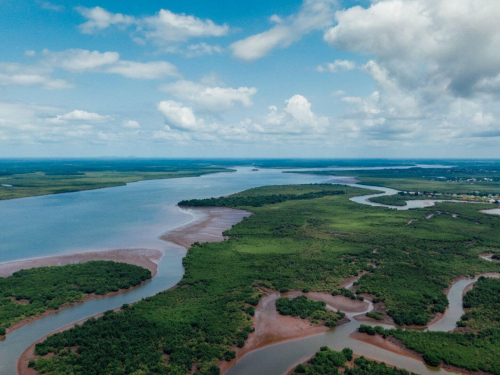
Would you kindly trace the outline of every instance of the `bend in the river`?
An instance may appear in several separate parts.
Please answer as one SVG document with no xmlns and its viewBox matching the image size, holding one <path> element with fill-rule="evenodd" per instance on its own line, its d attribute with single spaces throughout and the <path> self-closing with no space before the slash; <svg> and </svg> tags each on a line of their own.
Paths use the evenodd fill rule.
<svg viewBox="0 0 500 375">
<path fill-rule="evenodd" d="M 227 195 L 250 188 L 267 185 L 317 183 L 331 181 L 331 176 L 320 176 L 284 173 L 280 170 L 262 170 L 253 173 L 250 168 L 237 168 L 237 172 L 209 175 L 199 177 L 140 182 L 114 188 L 0 202 L 0 224 L 5 230 L 0 233 L 0 260 L 5 261 L 43 255 L 50 255 L 94 249 L 143 247 L 161 249 L 164 253 L 154 279 L 140 287 L 121 294 L 72 307 L 33 322 L 11 333 L 0 344 L 0 374 L 16 373 L 17 359 L 27 347 L 37 340 L 62 327 L 127 303 L 131 303 L 174 286 L 183 276 L 182 260 L 187 250 L 176 245 L 160 241 L 159 237 L 166 231 L 184 225 L 193 219 L 175 206 L 179 200 Z M 251 352 L 236 363 L 226 374 L 274 374 L 286 372 L 298 359 L 308 357 L 325 344 L 337 350 L 349 345 L 356 353 L 422 374 L 437 372 L 417 360 L 399 355 L 350 338 L 349 334 L 355 331 L 361 323 L 353 319 L 348 323 L 322 334 L 270 346 Z M 401 209 L 424 207 L 431 201 L 409 201 L 406 207 L 394 207 L 367 201 L 371 197 L 397 194 L 397 190 L 373 186 L 346 184 L 352 186 L 382 191 L 384 193 L 355 197 L 350 200 L 363 204 Z M 54 236 L 54 233 L 66 233 L 63 238 Z"/>
</svg>

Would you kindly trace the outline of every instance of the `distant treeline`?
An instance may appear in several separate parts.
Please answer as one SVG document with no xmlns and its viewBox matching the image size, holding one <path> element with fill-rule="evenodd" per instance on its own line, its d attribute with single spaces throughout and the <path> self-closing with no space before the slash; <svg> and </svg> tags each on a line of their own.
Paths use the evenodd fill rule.
<svg viewBox="0 0 500 375">
<path fill-rule="evenodd" d="M 273 204 L 280 203 L 291 200 L 301 200 L 321 198 L 327 196 L 341 195 L 345 193 L 344 191 L 335 191 L 324 190 L 316 192 L 311 192 L 299 195 L 291 194 L 261 195 L 249 196 L 235 196 L 215 198 L 184 200 L 178 203 L 179 206 L 210 207 L 229 207 L 231 208 L 244 206 L 255 207 L 261 207 L 268 204 Z"/>
</svg>

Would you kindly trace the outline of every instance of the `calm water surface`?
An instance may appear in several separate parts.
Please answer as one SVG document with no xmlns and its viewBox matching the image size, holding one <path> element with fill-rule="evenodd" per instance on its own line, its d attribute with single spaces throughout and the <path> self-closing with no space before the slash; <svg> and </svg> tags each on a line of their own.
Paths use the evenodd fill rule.
<svg viewBox="0 0 500 375">
<path fill-rule="evenodd" d="M 79 320 L 155 294 L 176 284 L 183 275 L 182 259 L 186 252 L 184 248 L 158 240 L 159 236 L 167 231 L 190 221 L 192 217 L 174 206 L 182 199 L 205 198 L 226 195 L 254 187 L 269 185 L 286 184 L 318 183 L 332 180 L 332 176 L 281 173 L 281 170 L 262 170 L 253 173 L 250 168 L 238 168 L 236 173 L 223 173 L 199 177 L 139 182 L 119 187 L 83 192 L 20 199 L 0 202 L 0 262 L 35 257 L 74 252 L 122 248 L 152 248 L 162 250 L 165 254 L 160 262 L 157 275 L 153 280 L 138 288 L 115 296 L 72 307 L 34 322 L 8 335 L 0 344 L 0 374 L 16 374 L 17 359 L 27 347 L 40 338 L 60 328 Z M 378 359 L 420 373 L 429 373 L 434 371 L 420 362 L 351 339 L 347 336 L 354 331 L 360 323 L 354 321 L 331 330 L 324 334 L 271 346 L 248 354 L 231 369 L 227 374 L 281 374 L 299 360 L 314 353 L 324 344 L 338 350 L 349 345 L 358 354 Z M 365 201 L 372 196 L 396 194 L 397 190 L 370 186 L 350 185 L 384 191 L 380 194 L 351 198 L 356 202 L 376 206 L 380 205 Z M 429 203 L 410 201 L 411 206 L 400 208 L 423 207 Z"/>
<path fill-rule="evenodd" d="M 72 307 L 29 324 L 9 334 L 0 344 L 0 374 L 15 374 L 18 358 L 27 347 L 40 338 L 62 327 L 85 318 L 155 294 L 176 284 L 183 276 L 182 260 L 186 249 L 157 239 L 162 233 L 191 221 L 191 216 L 181 211 L 176 205 L 180 200 L 221 196 L 264 185 L 315 183 L 326 181 L 329 177 L 295 174 L 285 174 L 278 170 L 263 170 L 251 173 L 251 168 L 237 168 L 237 172 L 216 174 L 199 177 L 137 182 L 125 186 L 91 191 L 0 201 L 0 262 L 35 257 L 74 252 L 122 248 L 152 248 L 164 251 L 164 255 L 160 262 L 157 275 L 153 280 L 138 288 L 121 294 Z"/>
</svg>

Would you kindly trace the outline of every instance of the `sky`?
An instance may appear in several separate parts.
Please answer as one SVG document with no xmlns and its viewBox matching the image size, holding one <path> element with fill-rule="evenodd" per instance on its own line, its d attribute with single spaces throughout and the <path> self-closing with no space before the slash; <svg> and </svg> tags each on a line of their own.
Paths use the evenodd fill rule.
<svg viewBox="0 0 500 375">
<path fill-rule="evenodd" d="M 0 0 L 0 157 L 227 157 L 276 158 L 302 157 L 325 158 L 500 158 L 500 6 L 497 0 L 218 0 L 121 1 L 95 0 Z"/>
</svg>

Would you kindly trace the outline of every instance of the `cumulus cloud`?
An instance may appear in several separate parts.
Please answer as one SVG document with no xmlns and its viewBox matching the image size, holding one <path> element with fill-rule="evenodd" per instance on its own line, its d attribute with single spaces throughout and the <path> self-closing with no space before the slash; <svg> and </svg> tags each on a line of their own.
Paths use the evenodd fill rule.
<svg viewBox="0 0 500 375">
<path fill-rule="evenodd" d="M 166 61 L 158 61 L 140 62 L 120 60 L 120 55 L 116 52 L 104 52 L 76 49 L 69 49 L 59 52 L 52 52 L 48 50 L 44 50 L 42 54 L 43 58 L 39 61 L 37 65 L 27 66 L 28 65 L 0 63 L 0 84 L 6 85 L 11 84 L 25 85 L 34 84 L 42 84 L 47 88 L 66 88 L 72 86 L 61 80 L 53 79 L 47 76 L 57 68 L 74 73 L 82 73 L 86 72 L 119 74 L 125 77 L 139 79 L 159 79 L 167 77 L 174 77 L 179 75 L 176 66 Z"/>
<path fill-rule="evenodd" d="M 311 109 L 311 104 L 303 95 L 296 95 L 285 101 L 285 106 L 283 110 L 279 110 L 276 106 L 269 106 L 269 112 L 264 118 L 260 126 L 256 126 L 255 129 L 257 132 L 280 133 L 323 133 L 329 124 L 328 118 L 316 115 Z"/>
<path fill-rule="evenodd" d="M 213 86 L 208 86 L 203 84 L 182 80 L 174 83 L 163 86 L 162 90 L 170 93 L 180 99 L 190 101 L 199 109 L 215 112 L 223 112 L 229 110 L 237 103 L 247 107 L 253 105 L 252 97 L 258 90 L 253 87 L 241 87 L 237 88 Z"/>
<path fill-rule="evenodd" d="M 123 121 L 123 127 L 127 128 L 128 129 L 138 129 L 140 128 L 140 124 L 136 121 L 133 120 Z"/>
<path fill-rule="evenodd" d="M 201 56 L 219 54 L 223 52 L 223 50 L 221 47 L 216 45 L 212 45 L 202 42 L 202 43 L 190 45 L 185 53 L 187 57 L 197 57 Z"/>
<path fill-rule="evenodd" d="M 277 23 L 274 27 L 261 33 L 254 35 L 233 43 L 230 47 L 233 52 L 233 56 L 240 59 L 250 61 L 259 59 L 267 55 L 275 48 L 283 48 L 287 47 L 299 39 L 304 35 L 315 30 L 322 30 L 331 25 L 333 18 L 333 8 L 335 4 L 335 0 L 304 0 L 304 1 L 298 13 L 282 19 L 277 16 L 272 16 L 272 21 Z"/>
<path fill-rule="evenodd" d="M 151 41 L 155 44 L 160 46 L 174 42 L 185 41 L 192 38 L 209 37 L 219 37 L 227 34 L 229 30 L 229 26 L 225 24 L 219 25 L 208 19 L 201 19 L 194 16 L 181 13 L 177 14 L 165 9 L 161 9 L 158 13 L 152 16 L 140 17 L 139 18 L 118 13 L 112 13 L 100 7 L 88 8 L 78 6 L 77 10 L 87 21 L 79 26 L 82 33 L 91 34 L 113 26 L 124 28 L 134 25 L 134 31 L 133 40 L 140 44 L 147 40 Z"/>
<path fill-rule="evenodd" d="M 37 53 L 33 50 L 26 50 L 24 53 L 25 56 L 28 57 L 34 57 L 36 54 Z"/>
<path fill-rule="evenodd" d="M 74 141 L 79 142 L 85 141 L 92 142 L 98 140 L 99 125 L 109 127 L 110 116 L 103 116 L 95 113 L 78 110 L 68 112 L 63 115 L 57 115 L 57 113 L 61 113 L 61 109 L 56 107 L 44 106 L 29 103 L 11 102 L 0 102 L 0 131 L 2 141 L 14 144 L 25 144 L 54 143 L 61 142 L 65 143 Z"/>
<path fill-rule="evenodd" d="M 31 66 L 13 63 L 0 63 L 0 85 L 7 86 L 37 86 L 51 90 L 56 90 L 72 88 L 74 86 L 64 80 L 54 78 L 50 76 L 50 71 L 43 67 Z"/>
<path fill-rule="evenodd" d="M 101 123 L 115 120 L 111 116 L 107 115 L 101 115 L 93 112 L 89 112 L 82 110 L 75 110 L 65 114 L 56 116 L 57 117 L 47 119 L 47 123 L 55 123 L 59 124 L 66 123 L 74 121 L 81 122 L 86 122 Z"/>
<path fill-rule="evenodd" d="M 339 127 L 343 131 L 359 137 L 366 137 L 384 146 L 393 141 L 418 144 L 451 143 L 464 144 L 480 134 L 495 134 L 499 129 L 500 108 L 498 104 L 500 89 L 500 55 L 496 51 L 500 50 L 500 26 L 497 21 L 500 14 L 498 3 L 493 0 L 459 0 L 452 2 L 445 0 L 378 0 L 366 9 L 359 6 L 335 12 L 336 24 L 325 32 L 323 39 L 335 48 L 370 56 L 371 60 L 359 68 L 370 76 L 377 86 L 377 91 L 366 97 L 350 97 L 344 94 L 340 100 L 346 104 L 347 114 Z"/>
<path fill-rule="evenodd" d="M 468 96 L 480 91 L 482 85 L 500 76 L 500 54 L 496 53 L 500 48 L 500 25 L 497 21 L 500 16 L 500 8 L 496 0 L 459 0 L 451 2 L 446 0 L 383 0 L 375 3 L 366 9 L 359 6 L 335 13 L 337 24 L 325 33 L 324 39 L 334 47 L 376 56 L 375 60 L 387 69 L 390 74 L 408 87 L 419 85 L 422 80 L 426 84 L 433 85 L 432 89 L 446 89 L 458 96 Z"/>
<path fill-rule="evenodd" d="M 98 6 L 93 8 L 77 7 L 76 9 L 87 21 L 79 26 L 81 32 L 85 34 L 92 34 L 114 25 L 121 27 L 128 26 L 135 22 L 135 17 L 125 15 L 118 13 L 114 14 Z"/>
<path fill-rule="evenodd" d="M 51 52 L 47 50 L 44 50 L 45 59 L 45 63 L 53 67 L 58 67 L 71 72 L 77 72 L 79 73 L 96 69 L 105 66 L 117 63 L 120 57 L 119 53 L 115 52 L 102 52 L 77 49 L 69 49 L 61 52 Z"/>
<path fill-rule="evenodd" d="M 112 73 L 119 74 L 129 78 L 144 79 L 157 79 L 172 76 L 178 76 L 177 68 L 173 64 L 163 61 L 156 61 L 144 63 L 131 61 L 120 61 L 110 67 L 105 71 Z"/>
<path fill-rule="evenodd" d="M 222 36 L 227 34 L 229 30 L 228 25 L 216 25 L 213 21 L 208 19 L 204 20 L 191 15 L 181 14 L 176 14 L 168 10 L 161 9 L 158 14 L 150 17 L 146 17 L 141 20 L 142 26 L 146 29 L 144 34 L 147 39 L 151 39 L 157 43 L 167 42 L 184 41 L 194 37 L 201 37 Z"/>
<path fill-rule="evenodd" d="M 219 126 L 215 124 L 206 124 L 204 120 L 196 117 L 192 109 L 192 108 L 185 106 L 181 103 L 169 100 L 160 102 L 158 108 L 164 117 L 166 124 L 166 130 L 171 130 L 171 128 L 193 132 L 207 132 L 216 130 Z"/>
<path fill-rule="evenodd" d="M 334 62 L 321 65 L 319 65 L 316 69 L 317 71 L 322 72 L 329 72 L 334 73 L 338 72 L 342 70 L 350 70 L 355 69 L 356 65 L 354 61 L 346 60 L 335 60 Z"/>
</svg>

